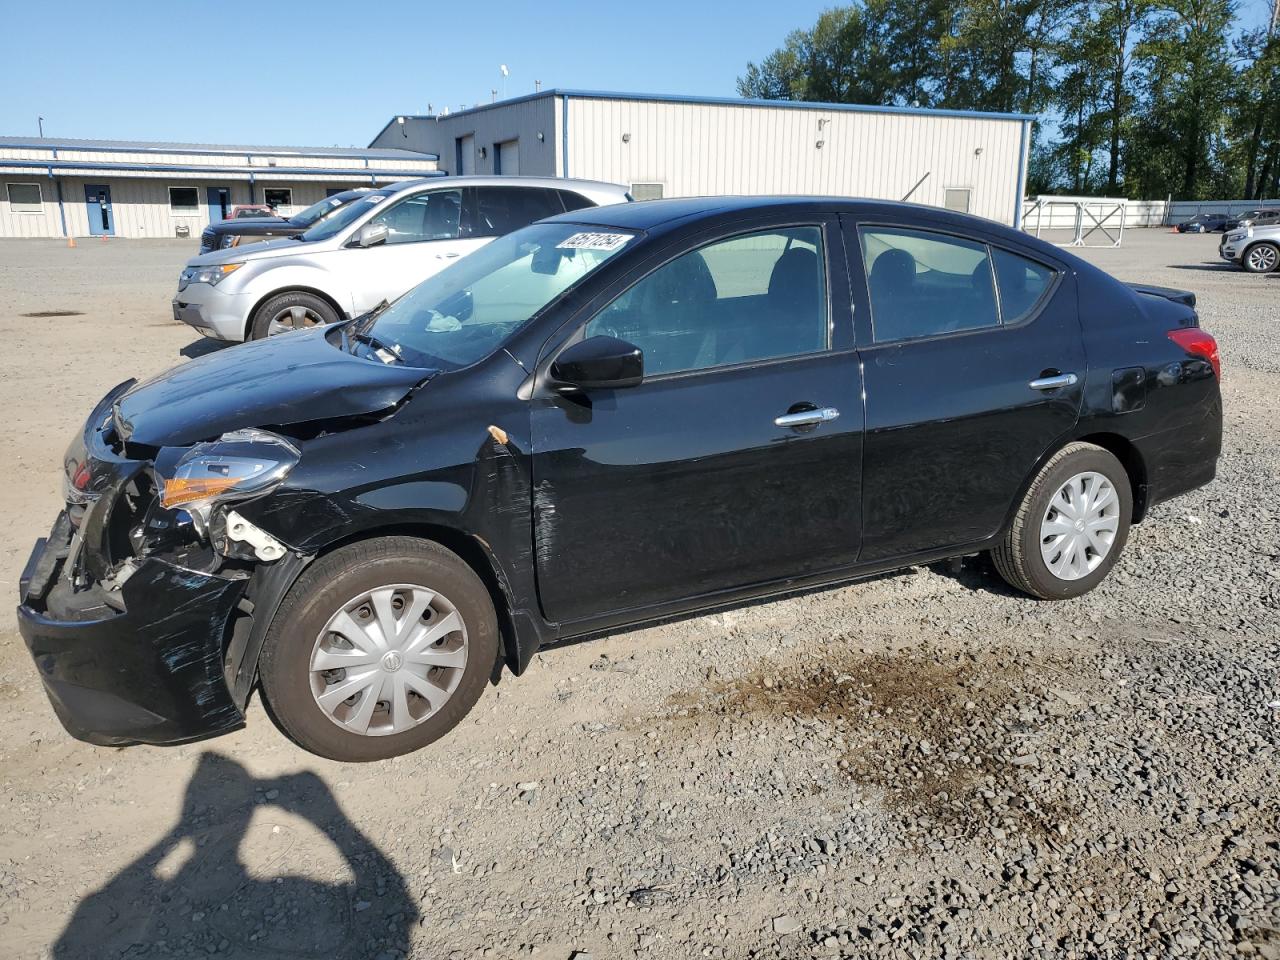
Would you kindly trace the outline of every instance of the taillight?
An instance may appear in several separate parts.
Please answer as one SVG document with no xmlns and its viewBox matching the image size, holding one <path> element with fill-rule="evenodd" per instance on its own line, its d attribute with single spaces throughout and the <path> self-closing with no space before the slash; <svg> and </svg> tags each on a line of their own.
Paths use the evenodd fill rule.
<svg viewBox="0 0 1280 960">
<path fill-rule="evenodd" d="M 1216 378 L 1221 379 L 1221 362 L 1217 343 L 1214 337 L 1199 328 L 1179 328 L 1168 332 L 1168 337 L 1189 353 L 1207 360 L 1213 369 Z"/>
</svg>

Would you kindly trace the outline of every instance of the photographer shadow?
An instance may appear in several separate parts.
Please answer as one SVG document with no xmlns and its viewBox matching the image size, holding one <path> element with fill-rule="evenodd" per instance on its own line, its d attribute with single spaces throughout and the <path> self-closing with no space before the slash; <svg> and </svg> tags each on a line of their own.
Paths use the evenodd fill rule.
<svg viewBox="0 0 1280 960">
<path fill-rule="evenodd" d="M 410 933 L 419 916 L 402 879 L 386 856 L 344 815 L 327 785 L 309 771 L 271 779 L 256 779 L 238 763 L 215 753 L 204 753 L 188 785 L 179 822 L 139 858 L 82 901 L 49 955 L 56 960 L 210 955 L 237 958 L 289 957 L 345 960 L 404 957 L 410 953 Z M 254 815 L 261 809 L 289 814 L 276 823 Z M 254 851 L 252 872 L 241 856 L 246 848 Z"/>
</svg>

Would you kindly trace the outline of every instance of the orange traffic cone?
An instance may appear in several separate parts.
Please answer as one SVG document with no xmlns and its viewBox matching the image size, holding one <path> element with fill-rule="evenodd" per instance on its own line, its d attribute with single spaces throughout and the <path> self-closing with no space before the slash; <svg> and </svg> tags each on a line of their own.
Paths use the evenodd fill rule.
<svg viewBox="0 0 1280 960">
<path fill-rule="evenodd" d="M 70 248 L 76 248 L 75 237 L 68 235 L 67 242 L 67 246 Z"/>
</svg>

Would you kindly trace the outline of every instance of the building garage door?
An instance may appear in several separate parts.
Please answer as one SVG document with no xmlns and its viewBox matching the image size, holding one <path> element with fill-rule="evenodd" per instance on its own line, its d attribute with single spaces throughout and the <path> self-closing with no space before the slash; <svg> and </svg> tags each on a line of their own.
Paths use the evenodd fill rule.
<svg viewBox="0 0 1280 960">
<path fill-rule="evenodd" d="M 518 138 L 495 144 L 495 173 L 506 175 L 519 175 L 519 165 Z"/>
<path fill-rule="evenodd" d="M 473 134 L 456 139 L 456 175 L 473 175 L 475 171 L 475 161 L 474 138 Z"/>
</svg>

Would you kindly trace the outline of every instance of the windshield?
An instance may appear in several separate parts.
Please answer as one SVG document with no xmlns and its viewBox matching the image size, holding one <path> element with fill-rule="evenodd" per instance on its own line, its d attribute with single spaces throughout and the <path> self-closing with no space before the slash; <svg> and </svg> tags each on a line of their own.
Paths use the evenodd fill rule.
<svg viewBox="0 0 1280 960">
<path fill-rule="evenodd" d="M 301 235 L 301 239 L 308 242 L 330 239 L 370 210 L 372 206 L 385 200 L 388 194 L 382 191 L 367 194 L 355 201 L 342 206 L 329 216 L 322 219 Z"/>
<path fill-rule="evenodd" d="M 535 224 L 495 240 L 420 284 L 385 310 L 366 331 L 412 364 L 451 370 L 466 366 L 488 355 L 531 318 L 626 247 L 636 235 L 607 227 L 594 230 L 568 223 Z"/>
<path fill-rule="evenodd" d="M 340 194 L 328 197 L 311 205 L 290 219 L 295 224 L 308 227 L 335 211 L 354 198 Z"/>
</svg>

